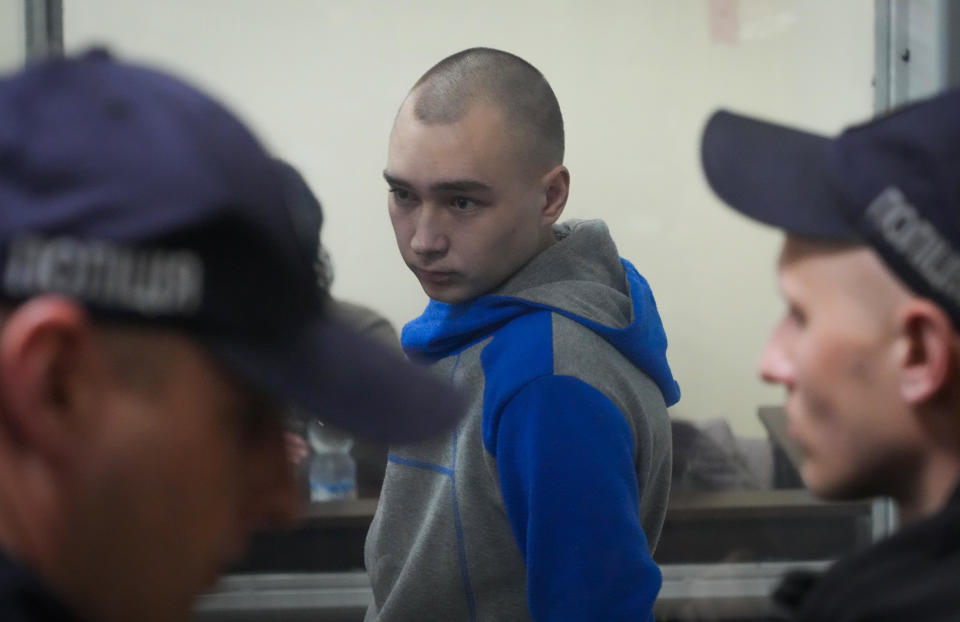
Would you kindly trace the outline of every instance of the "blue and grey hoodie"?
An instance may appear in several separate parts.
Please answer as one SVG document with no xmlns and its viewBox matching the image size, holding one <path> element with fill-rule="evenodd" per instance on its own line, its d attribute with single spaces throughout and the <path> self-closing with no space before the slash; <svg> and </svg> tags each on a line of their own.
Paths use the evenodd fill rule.
<svg viewBox="0 0 960 622">
<path fill-rule="evenodd" d="M 666 362 L 666 338 L 649 286 L 629 262 L 620 258 L 605 225 L 599 221 L 570 221 L 555 227 L 556 241 L 494 292 L 454 306 L 431 300 L 424 313 L 404 327 L 401 342 L 410 358 L 428 364 L 466 390 L 471 405 L 457 431 L 427 443 L 392 449 L 379 506 L 368 535 L 365 557 L 375 596 L 366 620 L 396 621 L 579 620 L 652 620 L 652 608 L 662 580 L 651 555 L 663 524 L 670 484 L 671 444 L 666 406 L 679 400 L 679 389 Z"/>
</svg>

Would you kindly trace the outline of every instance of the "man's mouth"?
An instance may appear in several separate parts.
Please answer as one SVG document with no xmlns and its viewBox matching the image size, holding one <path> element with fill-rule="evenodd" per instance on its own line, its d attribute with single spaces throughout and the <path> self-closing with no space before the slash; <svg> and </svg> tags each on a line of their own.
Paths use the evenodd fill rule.
<svg viewBox="0 0 960 622">
<path fill-rule="evenodd" d="M 794 413 L 788 408 L 787 410 L 788 414 L 787 425 L 786 429 L 787 435 L 798 447 L 804 457 L 808 456 L 810 452 L 804 436 L 802 436 L 798 425 L 796 422 L 796 414 Z"/>
<path fill-rule="evenodd" d="M 446 284 L 453 280 L 456 274 L 455 272 L 451 271 L 426 270 L 421 268 L 413 267 L 413 271 L 420 281 L 432 284 L 441 285 Z"/>
</svg>

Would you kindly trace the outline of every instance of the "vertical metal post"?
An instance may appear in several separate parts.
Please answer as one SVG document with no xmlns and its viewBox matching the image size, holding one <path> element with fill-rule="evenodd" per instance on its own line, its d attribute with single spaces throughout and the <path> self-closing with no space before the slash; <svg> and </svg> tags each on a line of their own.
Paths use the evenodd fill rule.
<svg viewBox="0 0 960 622">
<path fill-rule="evenodd" d="M 875 42 L 875 112 L 881 113 L 910 101 L 930 96 L 953 86 L 960 86 L 960 3 L 949 0 L 875 0 L 876 29 Z"/>
<path fill-rule="evenodd" d="M 904 46 L 903 36 L 904 12 L 903 7 L 895 0 L 875 0 L 875 33 L 874 48 L 875 64 L 873 80 L 874 92 L 874 113 L 879 115 L 891 109 L 899 102 L 903 100 L 903 73 L 898 71 L 900 61 L 899 52 Z M 895 529 L 896 511 L 893 502 L 887 498 L 877 498 L 872 502 L 871 515 L 872 540 L 877 541 L 889 535 Z"/>
<path fill-rule="evenodd" d="M 944 67 L 943 76 L 947 87 L 960 87 L 960 3 L 944 1 L 942 20 L 944 32 L 943 36 L 944 48 L 942 52 L 942 60 Z"/>
<path fill-rule="evenodd" d="M 63 55 L 63 13 L 62 0 L 24 0 L 26 59 L 30 61 L 49 56 Z"/>
<path fill-rule="evenodd" d="M 949 0 L 875 0 L 875 113 L 879 114 L 916 99 L 927 97 L 952 87 L 960 87 L 960 2 Z M 890 499 L 876 499 L 872 509 L 873 536 L 875 540 L 892 533 L 898 526 L 898 512 Z"/>
<path fill-rule="evenodd" d="M 891 59 L 893 46 L 892 41 L 892 24 L 893 0 L 875 0 L 875 33 L 874 46 L 875 66 L 873 79 L 874 93 L 874 111 L 876 115 L 891 109 Z"/>
</svg>

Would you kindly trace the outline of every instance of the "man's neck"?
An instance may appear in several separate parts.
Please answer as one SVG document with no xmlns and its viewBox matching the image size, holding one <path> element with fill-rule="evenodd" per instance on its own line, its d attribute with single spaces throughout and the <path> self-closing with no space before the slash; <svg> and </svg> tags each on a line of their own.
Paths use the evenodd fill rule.
<svg viewBox="0 0 960 622">
<path fill-rule="evenodd" d="M 8 436 L 0 432 L 0 546 L 9 557 L 20 561 L 42 573 L 54 557 L 59 537 L 63 532 L 59 529 L 62 523 L 58 518 L 56 496 L 47 471 L 41 462 L 31 459 L 16 447 Z"/>
<path fill-rule="evenodd" d="M 903 524 L 908 524 L 936 514 L 943 508 L 960 485 L 960 453 L 947 451 L 938 451 L 929 458 L 914 486 L 902 497 L 897 499 L 900 513 L 900 519 Z"/>
<path fill-rule="evenodd" d="M 535 257 L 543 252 L 557 242 L 557 239 L 552 225 L 543 231 L 541 235 L 541 240 L 537 252 L 534 256 Z"/>
</svg>

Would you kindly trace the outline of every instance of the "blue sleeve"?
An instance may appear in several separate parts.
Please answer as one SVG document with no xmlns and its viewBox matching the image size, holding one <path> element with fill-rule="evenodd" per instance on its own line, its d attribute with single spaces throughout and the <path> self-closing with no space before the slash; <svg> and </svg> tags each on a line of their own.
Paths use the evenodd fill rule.
<svg viewBox="0 0 960 622">
<path fill-rule="evenodd" d="M 577 378 L 547 375 L 528 384 L 505 405 L 497 422 L 495 453 L 507 515 L 526 564 L 529 609 L 535 621 L 652 621 L 653 604 L 661 585 L 661 573 L 649 554 L 648 543 L 640 523 L 638 483 L 633 462 L 634 444 L 631 428 L 617 407 L 598 390 Z"/>
</svg>

